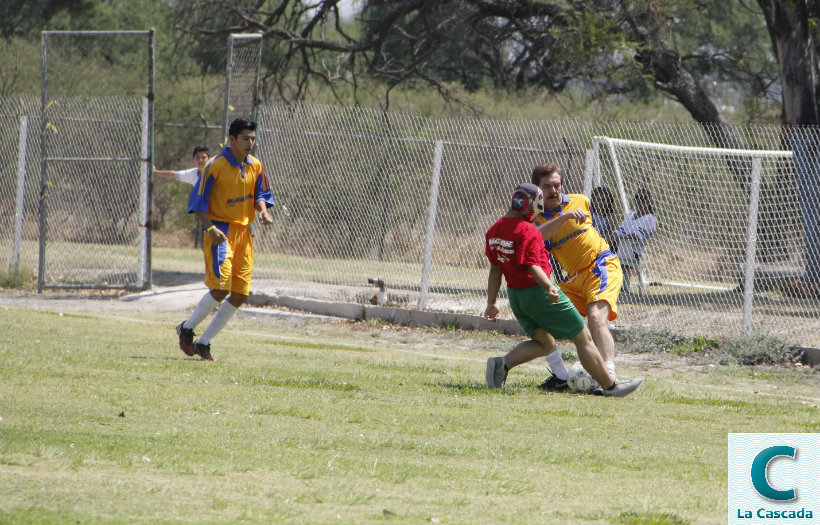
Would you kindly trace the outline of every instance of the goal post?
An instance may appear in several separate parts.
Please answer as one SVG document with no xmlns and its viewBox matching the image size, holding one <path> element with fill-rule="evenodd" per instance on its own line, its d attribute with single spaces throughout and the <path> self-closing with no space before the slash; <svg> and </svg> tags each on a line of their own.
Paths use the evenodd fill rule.
<svg viewBox="0 0 820 525">
<path fill-rule="evenodd" d="M 632 209 L 637 190 L 649 192 L 659 229 L 649 243 L 642 263 L 652 275 L 654 284 L 666 288 L 687 288 L 702 294 L 705 300 L 722 302 L 725 308 L 742 307 L 742 333 L 751 333 L 756 279 L 762 267 L 757 256 L 762 231 L 772 230 L 776 226 L 765 224 L 771 212 L 764 214 L 760 203 L 779 198 L 779 192 L 789 191 L 782 181 L 793 177 L 792 151 L 734 149 L 681 146 L 597 136 L 593 140 L 592 167 L 587 170 L 584 187 L 611 186 L 616 197 L 616 226 Z M 804 244 L 798 216 L 792 221 L 780 221 L 776 227 L 791 223 L 792 231 L 777 233 L 778 239 L 789 243 L 782 245 L 778 266 L 783 273 L 794 272 Z M 795 213 L 792 209 L 778 213 Z"/>
</svg>

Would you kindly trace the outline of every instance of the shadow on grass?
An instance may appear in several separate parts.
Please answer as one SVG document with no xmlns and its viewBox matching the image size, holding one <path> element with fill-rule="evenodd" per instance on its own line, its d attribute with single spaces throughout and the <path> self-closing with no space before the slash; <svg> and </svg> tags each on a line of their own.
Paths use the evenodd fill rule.
<svg viewBox="0 0 820 525">
<path fill-rule="evenodd" d="M 484 381 L 470 381 L 462 383 L 445 381 L 437 383 L 428 383 L 429 387 L 439 388 L 443 390 L 466 394 L 471 393 L 485 393 L 489 395 L 515 395 L 526 392 L 549 393 L 538 389 L 536 384 L 520 383 L 506 384 L 503 388 L 497 389 L 489 388 Z"/>
<path fill-rule="evenodd" d="M 181 356 L 165 356 L 161 357 L 144 355 L 131 355 L 126 357 L 129 359 L 140 360 L 167 361 L 180 361 L 203 362 L 207 362 L 207 361 L 197 358 L 180 355 Z"/>
</svg>

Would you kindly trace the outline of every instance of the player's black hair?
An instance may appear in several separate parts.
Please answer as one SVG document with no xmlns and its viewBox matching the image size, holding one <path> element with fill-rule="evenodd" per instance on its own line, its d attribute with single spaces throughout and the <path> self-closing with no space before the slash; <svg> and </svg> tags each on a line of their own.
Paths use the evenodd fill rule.
<svg viewBox="0 0 820 525">
<path fill-rule="evenodd" d="M 650 192 L 647 188 L 643 187 L 638 189 L 635 195 L 635 201 L 642 200 L 646 204 L 648 209 L 649 213 L 654 214 L 654 211 Z"/>
<path fill-rule="evenodd" d="M 598 186 L 592 190 L 590 199 L 593 207 L 597 201 L 602 209 L 596 211 L 603 215 L 607 216 L 614 213 L 614 198 L 610 190 L 605 186 Z"/>
<path fill-rule="evenodd" d="M 229 136 L 237 137 L 245 130 L 256 131 L 257 127 L 257 123 L 246 119 L 236 118 L 230 125 L 228 132 Z"/>
<path fill-rule="evenodd" d="M 198 146 L 195 146 L 192 153 L 192 157 L 195 157 L 198 153 L 203 152 L 209 153 L 209 148 L 205 146 L 200 145 L 196 145 Z"/>
</svg>

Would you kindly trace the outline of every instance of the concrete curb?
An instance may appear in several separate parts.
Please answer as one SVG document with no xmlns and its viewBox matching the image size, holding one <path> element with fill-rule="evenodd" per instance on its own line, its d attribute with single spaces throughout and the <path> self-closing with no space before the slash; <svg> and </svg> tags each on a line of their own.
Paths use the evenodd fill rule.
<svg viewBox="0 0 820 525">
<path fill-rule="evenodd" d="M 471 330 L 501 331 L 511 335 L 525 335 L 520 326 L 515 320 L 501 320 L 491 322 L 481 316 L 370 305 L 332 302 L 252 292 L 245 304 L 256 307 L 267 306 L 276 306 L 310 312 L 316 314 L 358 320 L 380 320 L 404 326 L 443 326 Z"/>
<path fill-rule="evenodd" d="M 204 284 L 197 284 L 169 287 L 156 287 L 140 292 L 133 293 L 119 298 L 123 301 L 134 301 L 159 295 L 172 294 L 191 291 L 200 291 L 204 293 L 209 290 Z"/>
<path fill-rule="evenodd" d="M 380 320 L 404 326 L 443 327 L 451 327 L 470 330 L 500 331 L 509 335 L 525 335 L 519 324 L 514 320 L 501 320 L 491 322 L 481 316 L 380 306 L 333 302 L 252 292 L 246 303 L 250 307 L 275 306 L 308 312 L 322 316 L 329 316 L 357 320 Z M 798 347 L 803 353 L 801 364 L 814 367 L 820 365 L 820 349 L 804 347 Z"/>
</svg>

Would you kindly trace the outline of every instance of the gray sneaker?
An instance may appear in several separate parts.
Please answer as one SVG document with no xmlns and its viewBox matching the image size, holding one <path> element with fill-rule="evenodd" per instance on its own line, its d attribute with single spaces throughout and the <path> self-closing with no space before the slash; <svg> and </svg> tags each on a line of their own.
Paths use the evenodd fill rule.
<svg viewBox="0 0 820 525">
<path fill-rule="evenodd" d="M 559 392 L 569 390 L 569 386 L 566 379 L 562 380 L 557 377 L 556 375 L 552 374 L 549 378 L 539 385 L 538 384 L 537 388 L 544 391 L 550 391 Z"/>
<path fill-rule="evenodd" d="M 613 397 L 624 397 L 634 391 L 643 383 L 644 379 L 642 376 L 631 380 L 617 380 L 613 386 L 608 389 L 598 388 L 593 391 L 594 395 Z"/>
<path fill-rule="evenodd" d="M 505 369 L 503 357 L 492 357 L 487 360 L 486 377 L 486 381 L 489 388 L 500 388 L 504 385 L 508 371 Z"/>
</svg>

